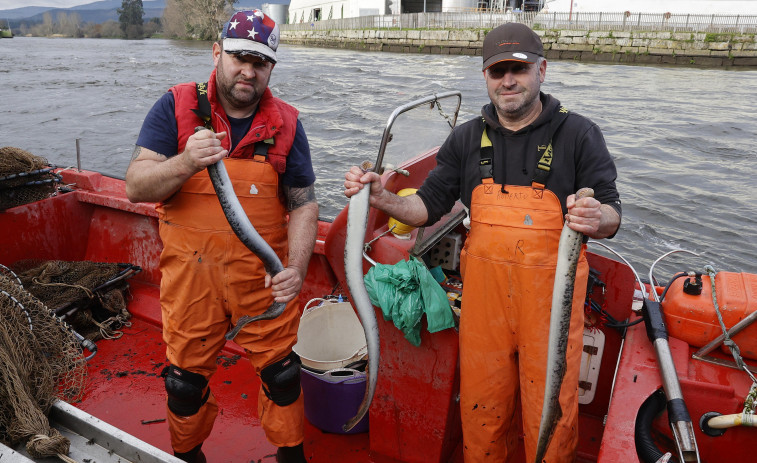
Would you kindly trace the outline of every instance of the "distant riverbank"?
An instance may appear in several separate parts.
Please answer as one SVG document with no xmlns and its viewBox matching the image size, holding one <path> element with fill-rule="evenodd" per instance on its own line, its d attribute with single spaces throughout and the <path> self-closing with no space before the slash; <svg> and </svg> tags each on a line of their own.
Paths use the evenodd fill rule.
<svg viewBox="0 0 757 463">
<path fill-rule="evenodd" d="M 547 59 L 572 60 L 586 62 L 604 62 L 679 65 L 709 67 L 757 68 L 757 45 L 754 34 L 688 32 L 607 31 L 557 30 L 535 30 L 541 36 Z M 281 30 L 281 43 L 305 46 L 391 52 L 454 55 L 479 55 L 487 30 L 381 30 Z"/>
</svg>

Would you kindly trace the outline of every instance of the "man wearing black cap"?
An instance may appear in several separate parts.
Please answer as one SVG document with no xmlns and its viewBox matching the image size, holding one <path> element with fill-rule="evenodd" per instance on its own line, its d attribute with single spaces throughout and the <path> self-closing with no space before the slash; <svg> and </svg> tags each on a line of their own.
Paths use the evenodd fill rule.
<svg viewBox="0 0 757 463">
<path fill-rule="evenodd" d="M 308 143 L 296 109 L 273 96 L 267 84 L 277 59 L 278 25 L 259 10 L 236 12 L 225 26 L 220 41 L 213 45 L 214 70 L 207 83 L 177 84 L 158 101 L 146 117 L 125 179 L 129 200 L 157 202 L 160 232 L 164 247 L 160 258 L 163 331 L 169 365 L 166 369 L 167 416 L 174 453 L 185 462 L 205 462 L 201 446 L 210 433 L 219 408 L 207 382 L 216 370 L 216 357 L 225 343 L 224 335 L 240 317 L 259 315 L 275 302 L 287 304 L 279 318 L 247 324 L 233 340 L 244 348 L 262 383 L 257 402 L 260 421 L 269 441 L 278 447 L 277 461 L 303 463 L 304 409 L 299 380 L 300 360 L 293 351 L 299 320 L 298 297 L 316 238 L 318 209 L 313 186 L 315 180 Z M 224 215 L 205 168 L 222 159 L 241 204 L 258 233 L 275 251 L 286 268 L 273 277 L 267 275 L 262 262 L 237 239 Z"/>
<path fill-rule="evenodd" d="M 558 244 L 564 221 L 573 229 L 595 239 L 614 236 L 619 226 L 621 214 L 620 201 L 615 184 L 616 170 L 600 130 L 593 122 L 564 108 L 553 96 L 539 92 L 547 70 L 541 38 L 524 24 L 508 23 L 493 29 L 485 38 L 483 49 L 483 73 L 491 103 L 483 107 L 481 116 L 456 127 L 437 153 L 437 165 L 415 195 L 401 197 L 384 189 L 376 172 L 364 173 L 355 166 L 346 174 L 345 193 L 348 198 L 370 183 L 372 205 L 405 224 L 420 226 L 436 223 L 459 198 L 469 210 L 470 228 L 461 257 L 460 267 L 464 283 L 460 329 L 461 408 L 465 462 L 506 462 L 518 447 L 518 423 L 514 420 L 517 402 L 521 402 L 526 461 L 534 461 L 543 401 L 552 288 L 554 283 Z M 584 246 L 577 270 L 567 357 L 568 366 L 560 398 L 562 413 L 544 461 L 553 463 L 574 461 L 577 446 L 578 382 L 582 345 L 583 309 L 588 271 Z M 595 196 L 576 200 L 574 192 L 583 187 L 592 187 Z"/>
</svg>

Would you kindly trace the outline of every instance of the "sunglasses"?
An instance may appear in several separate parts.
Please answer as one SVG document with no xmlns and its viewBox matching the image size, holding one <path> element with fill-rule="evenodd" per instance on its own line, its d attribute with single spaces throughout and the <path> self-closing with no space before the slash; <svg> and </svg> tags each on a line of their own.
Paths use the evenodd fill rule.
<svg viewBox="0 0 757 463">
<path fill-rule="evenodd" d="M 528 71 L 534 63 L 528 63 L 516 61 L 509 61 L 495 64 L 489 67 L 486 71 L 490 78 L 498 80 L 503 78 L 506 73 L 510 72 L 514 74 L 522 73 Z"/>
</svg>

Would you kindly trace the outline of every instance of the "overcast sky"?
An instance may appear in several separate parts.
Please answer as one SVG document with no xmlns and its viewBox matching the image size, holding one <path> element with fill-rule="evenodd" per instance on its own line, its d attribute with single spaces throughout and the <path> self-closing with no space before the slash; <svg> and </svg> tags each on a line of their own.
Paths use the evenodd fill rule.
<svg viewBox="0 0 757 463">
<path fill-rule="evenodd" d="M 0 10 L 12 9 L 29 6 L 58 7 L 64 8 L 96 2 L 96 0 L 0 0 Z"/>
</svg>

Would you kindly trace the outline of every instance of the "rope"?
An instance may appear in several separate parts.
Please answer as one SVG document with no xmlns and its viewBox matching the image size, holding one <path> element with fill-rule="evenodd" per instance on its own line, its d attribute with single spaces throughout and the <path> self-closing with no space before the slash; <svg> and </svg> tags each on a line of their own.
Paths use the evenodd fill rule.
<svg viewBox="0 0 757 463">
<path fill-rule="evenodd" d="M 736 364 L 740 369 L 744 370 L 754 383 L 757 383 L 757 380 L 747 367 L 743 360 L 738 346 L 730 337 L 727 329 L 725 325 L 717 302 L 715 278 L 717 272 L 715 270 L 711 265 L 706 265 L 704 269 L 706 273 L 710 276 L 712 298 L 717 317 L 724 337 L 723 344 L 729 348 Z"/>
<path fill-rule="evenodd" d="M 439 113 L 447 122 L 450 127 L 453 128 L 453 125 L 452 118 L 443 111 L 440 103 L 438 99 L 435 99 L 432 105 L 435 103 L 436 106 Z"/>
<path fill-rule="evenodd" d="M 755 414 L 755 409 L 757 405 L 757 381 L 751 385 L 750 391 L 747 395 L 745 399 L 744 408 L 744 414 Z"/>
<path fill-rule="evenodd" d="M 47 456 L 56 456 L 66 463 L 78 463 L 77 461 L 67 456 L 70 446 L 68 439 L 61 435 L 59 431 L 54 428 L 50 428 L 50 435 L 40 434 L 33 435 L 28 441 L 26 445 L 27 450 L 32 458 L 43 458 Z"/>
<path fill-rule="evenodd" d="M 373 243 L 382 237 L 388 234 L 393 231 L 396 227 L 396 224 L 393 224 L 388 230 L 382 233 L 372 240 L 364 244 L 364 252 L 369 252 L 371 249 L 371 244 Z"/>
<path fill-rule="evenodd" d="M 122 337 L 124 333 L 119 330 L 115 330 L 109 326 L 114 323 L 118 323 L 123 326 L 130 327 L 132 323 L 128 321 L 121 315 L 117 315 L 107 319 L 102 322 L 98 322 L 94 319 L 90 320 L 99 327 L 100 333 L 103 339 L 118 339 Z"/>
</svg>

